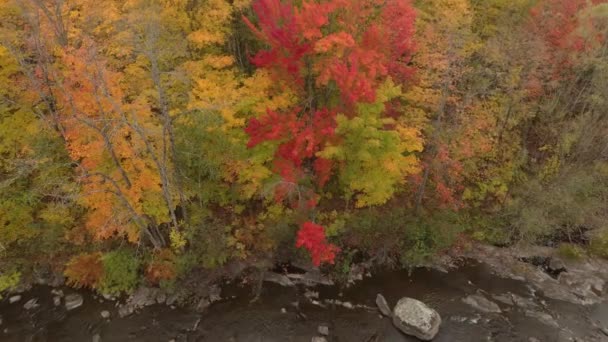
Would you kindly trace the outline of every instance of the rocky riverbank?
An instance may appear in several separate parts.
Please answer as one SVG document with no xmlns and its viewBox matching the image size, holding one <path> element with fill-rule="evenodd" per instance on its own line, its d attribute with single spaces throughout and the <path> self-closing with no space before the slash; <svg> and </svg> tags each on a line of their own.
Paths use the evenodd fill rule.
<svg viewBox="0 0 608 342">
<path fill-rule="evenodd" d="M 169 294 L 156 288 L 141 287 L 127 298 L 112 298 L 62 287 L 39 287 L 5 298 L 0 305 L 0 341 L 42 340 L 55 341 L 120 341 L 124 340 L 167 341 L 416 341 L 415 337 L 437 341 L 582 341 L 591 342 L 608 341 L 608 307 L 604 302 L 608 268 L 603 260 L 568 261 L 560 259 L 550 248 L 510 249 L 482 246 L 474 246 L 464 254 L 443 256 L 431 267 L 414 269 L 411 273 L 405 270 L 387 271 L 362 264 L 351 268 L 346 287 L 335 285 L 333 280 L 314 269 L 292 267 L 284 270 L 246 271 L 247 267 L 238 266 L 240 277 L 215 277 L 223 281 L 193 283 Z"/>
</svg>

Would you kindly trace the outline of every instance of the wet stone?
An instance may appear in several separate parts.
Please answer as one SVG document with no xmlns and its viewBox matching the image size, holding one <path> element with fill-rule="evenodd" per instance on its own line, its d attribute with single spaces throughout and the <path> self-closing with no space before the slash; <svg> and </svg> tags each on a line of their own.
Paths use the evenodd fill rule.
<svg viewBox="0 0 608 342">
<path fill-rule="evenodd" d="M 106 310 L 102 310 L 100 314 L 102 318 L 107 319 L 110 317 L 110 312 Z"/>
<path fill-rule="evenodd" d="M 17 302 L 21 300 L 21 295 L 14 295 L 9 298 L 9 303 L 11 303 L 12 304 Z"/>
<path fill-rule="evenodd" d="M 327 336 L 329 335 L 329 327 L 326 325 L 319 325 L 318 328 L 318 333 L 322 335 Z"/>
<path fill-rule="evenodd" d="M 377 294 L 376 299 L 376 304 L 381 313 L 385 316 L 390 317 L 392 314 L 391 310 L 386 300 L 382 294 Z"/>
<path fill-rule="evenodd" d="M 502 303 L 510 306 L 514 305 L 514 303 L 512 298 L 510 294 L 503 294 L 499 295 L 495 295 L 491 297 L 494 299 Z"/>
<path fill-rule="evenodd" d="M 529 317 L 534 318 L 538 320 L 542 323 L 549 326 L 554 327 L 559 327 L 559 325 L 552 316 L 546 313 L 535 311 L 528 310 L 524 313 Z"/>
<path fill-rule="evenodd" d="M 412 298 L 404 297 L 398 301 L 393 311 L 393 324 L 405 334 L 414 336 L 425 341 L 429 341 L 433 339 L 438 332 L 442 321 L 439 313 L 422 302 Z"/>
<path fill-rule="evenodd" d="M 57 296 L 54 296 L 53 298 L 53 302 L 54 306 L 58 306 L 61 305 L 61 297 Z"/>
<path fill-rule="evenodd" d="M 75 309 L 83 305 L 84 300 L 82 296 L 79 294 L 70 294 L 65 297 L 65 306 L 68 311 Z"/>
<path fill-rule="evenodd" d="M 482 295 L 476 294 L 478 295 L 471 295 L 463 299 L 463 302 L 467 304 L 480 311 L 488 313 L 499 313 L 502 311 L 497 304 L 489 300 Z"/>
<path fill-rule="evenodd" d="M 35 308 L 39 306 L 37 298 L 32 298 L 23 305 L 23 308 L 27 310 L 30 310 Z"/>
<path fill-rule="evenodd" d="M 59 297 L 63 297 L 64 295 L 63 291 L 59 289 L 52 289 L 51 292 L 51 294 Z"/>
<path fill-rule="evenodd" d="M 120 306 L 118 310 L 119 317 L 123 318 L 128 316 L 132 314 L 134 311 L 134 310 L 133 306 L 129 305 L 122 305 L 124 306 Z"/>
<path fill-rule="evenodd" d="M 552 257 L 549 262 L 548 267 L 550 271 L 556 272 L 565 271 L 566 269 L 565 263 L 559 258 L 557 257 Z"/>
</svg>

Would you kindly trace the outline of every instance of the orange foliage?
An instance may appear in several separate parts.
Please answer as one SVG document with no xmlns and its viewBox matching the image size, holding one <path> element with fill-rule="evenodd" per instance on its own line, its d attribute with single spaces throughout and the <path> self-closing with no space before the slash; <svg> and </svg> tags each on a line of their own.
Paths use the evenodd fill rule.
<svg viewBox="0 0 608 342">
<path fill-rule="evenodd" d="M 164 280 L 170 280 L 175 279 L 176 275 L 175 262 L 176 257 L 172 251 L 168 249 L 162 249 L 154 255 L 153 259 L 148 266 L 146 270 L 145 275 L 146 279 L 152 284 L 157 285 Z"/>
<path fill-rule="evenodd" d="M 103 276 L 104 272 L 101 252 L 94 252 L 96 253 L 82 254 L 73 257 L 67 265 L 64 274 L 67 278 L 68 285 L 78 288 L 84 287 L 94 289 L 99 283 Z"/>
</svg>

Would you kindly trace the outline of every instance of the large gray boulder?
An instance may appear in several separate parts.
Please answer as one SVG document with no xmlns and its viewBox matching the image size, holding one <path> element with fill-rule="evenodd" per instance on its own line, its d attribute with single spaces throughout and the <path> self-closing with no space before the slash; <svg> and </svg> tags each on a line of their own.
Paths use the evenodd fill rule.
<svg viewBox="0 0 608 342">
<path fill-rule="evenodd" d="M 441 317 L 436 311 L 422 302 L 412 298 L 404 297 L 398 301 L 393 310 L 393 324 L 405 334 L 414 336 L 425 341 L 430 341 L 435 337 L 439 330 L 441 323 Z"/>
</svg>

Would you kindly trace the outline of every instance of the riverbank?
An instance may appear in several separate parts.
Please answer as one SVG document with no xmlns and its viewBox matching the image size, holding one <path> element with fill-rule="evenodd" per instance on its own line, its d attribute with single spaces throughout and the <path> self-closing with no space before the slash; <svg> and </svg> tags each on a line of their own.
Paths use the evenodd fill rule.
<svg viewBox="0 0 608 342">
<path fill-rule="evenodd" d="M 308 341 L 319 336 L 319 325 L 329 330 L 327 341 L 415 341 L 395 328 L 389 319 L 381 316 L 375 304 L 376 294 L 382 293 L 391 306 L 404 296 L 419 299 L 440 313 L 443 321 L 435 341 L 608 341 L 608 307 L 604 302 L 608 268 L 603 260 L 592 259 L 573 261 L 559 259 L 553 250 L 540 248 L 498 248 L 476 244 L 462 254 L 444 255 L 429 267 L 416 268 L 411 271 L 374 269 L 364 264 L 351 268 L 350 287 L 337 286 L 330 278 L 315 271 L 295 268 L 270 270 L 257 274 L 243 265 L 231 266 L 236 278 L 226 278 L 221 282 L 199 283 L 198 294 L 184 299 L 195 285 L 183 285 L 181 295 L 165 293 L 157 289 L 141 288 L 128 298 L 104 298 L 87 291 L 39 286 L 21 294 L 19 300 L 6 298 L 0 306 L 2 341 L 36 340 L 45 341 L 121 341 L 126 340 L 159 341 Z M 74 294 L 82 297 L 82 306 L 66 307 L 66 297 Z"/>
</svg>

